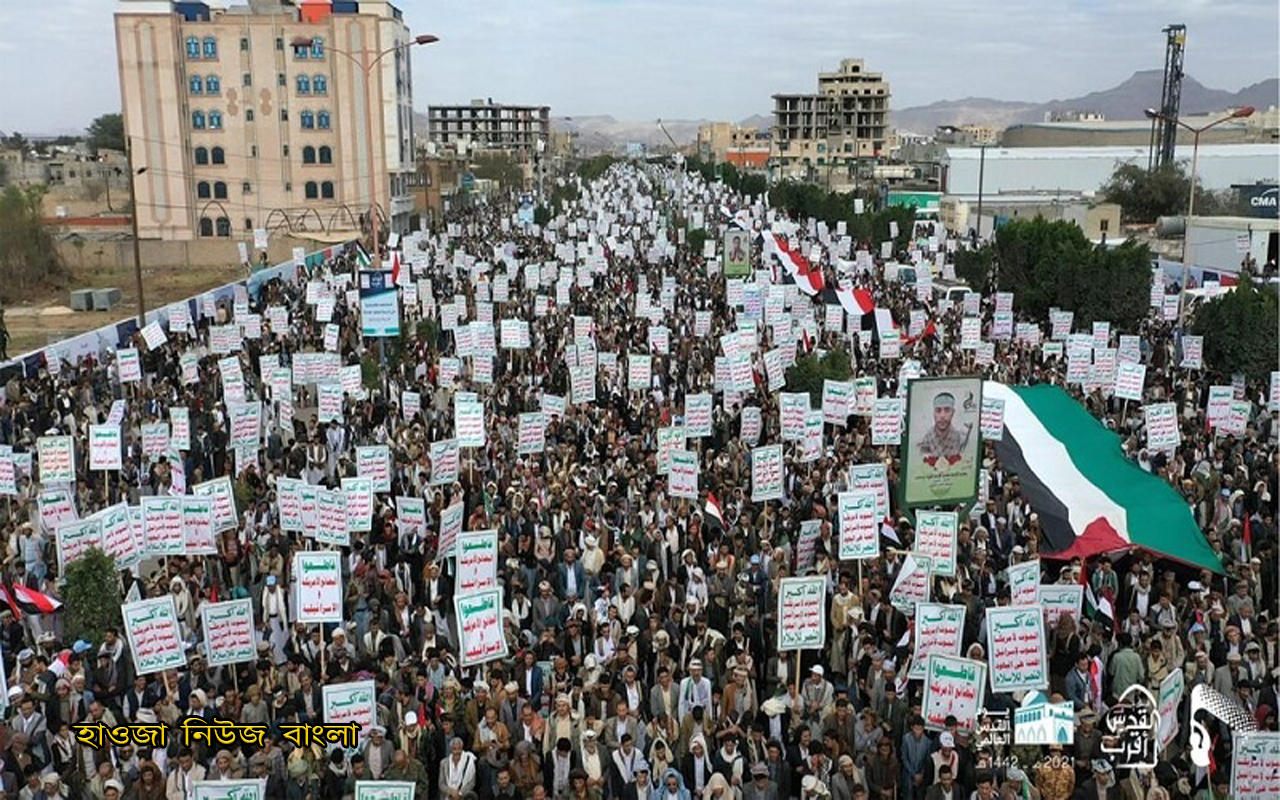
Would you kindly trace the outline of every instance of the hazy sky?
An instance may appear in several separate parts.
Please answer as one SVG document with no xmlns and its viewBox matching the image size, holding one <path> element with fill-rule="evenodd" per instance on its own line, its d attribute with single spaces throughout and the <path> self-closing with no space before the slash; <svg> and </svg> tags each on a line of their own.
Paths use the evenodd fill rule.
<svg viewBox="0 0 1280 800">
<path fill-rule="evenodd" d="M 1074 96 L 1115 85 L 1138 69 L 1163 68 L 1163 25 L 1177 21 L 1188 25 L 1186 72 L 1209 87 L 1233 90 L 1275 75 L 1280 57 L 1280 5 L 1274 0 L 989 0 L 918 3 L 858 3 L 842 0 L 406 0 L 400 3 L 412 31 L 436 33 L 443 41 L 415 51 L 416 107 L 488 97 L 504 102 L 551 105 L 553 115 L 610 114 L 621 119 L 686 118 L 738 119 L 772 110 L 771 93 L 815 91 L 817 71 L 835 68 L 842 56 L 860 57 L 890 80 L 894 108 L 977 95 L 1034 102 Z M 111 0 L 0 0 L 0 131 L 46 132 L 83 128 L 95 115 L 119 109 Z"/>
</svg>

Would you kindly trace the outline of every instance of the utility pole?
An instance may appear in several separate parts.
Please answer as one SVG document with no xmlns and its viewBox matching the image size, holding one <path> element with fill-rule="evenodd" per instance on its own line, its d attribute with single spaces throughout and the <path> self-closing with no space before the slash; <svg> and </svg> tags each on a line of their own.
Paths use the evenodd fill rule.
<svg viewBox="0 0 1280 800">
<path fill-rule="evenodd" d="M 126 137 L 126 147 L 127 167 L 129 176 L 130 215 L 131 219 L 134 268 L 136 281 L 137 301 L 138 306 L 137 319 L 139 329 L 145 326 L 146 306 L 144 296 L 144 287 L 141 266 L 138 215 L 138 209 L 135 186 L 136 177 L 146 170 L 145 168 L 135 171 L 132 152 L 132 144 L 131 137 Z"/>
<path fill-rule="evenodd" d="M 980 144 L 980 166 L 977 211 L 977 222 L 975 229 L 977 235 L 976 238 L 981 238 L 982 215 L 984 191 L 985 163 L 985 153 L 987 146 L 986 144 Z"/>
</svg>

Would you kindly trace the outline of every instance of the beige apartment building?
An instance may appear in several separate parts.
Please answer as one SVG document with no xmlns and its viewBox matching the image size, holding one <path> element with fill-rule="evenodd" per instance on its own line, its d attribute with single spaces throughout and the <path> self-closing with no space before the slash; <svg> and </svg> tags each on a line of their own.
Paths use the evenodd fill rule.
<svg viewBox="0 0 1280 800">
<path fill-rule="evenodd" d="M 697 134 L 696 144 L 698 157 L 705 160 L 726 161 L 730 152 L 768 146 L 768 131 L 763 131 L 753 126 L 745 126 L 729 122 L 713 122 L 700 125 Z"/>
<path fill-rule="evenodd" d="M 774 123 L 772 139 L 771 171 L 776 179 L 808 180 L 842 185 L 851 181 L 856 164 L 863 159 L 870 161 L 888 155 L 890 88 L 882 73 L 865 71 L 863 59 L 842 59 L 838 71 L 818 73 L 818 92 L 810 94 L 774 94 Z"/>
<path fill-rule="evenodd" d="M 183 241 L 203 237 L 246 239 L 256 229 L 331 238 L 368 228 L 370 209 L 376 209 L 379 231 L 408 229 L 413 211 L 412 187 L 416 172 L 412 133 L 412 83 L 409 46 L 414 41 L 398 7 L 382 0 L 246 0 L 246 4 L 220 7 L 208 3 L 155 0 L 118 0 L 115 25 L 125 131 L 133 150 L 140 237 Z"/>
</svg>

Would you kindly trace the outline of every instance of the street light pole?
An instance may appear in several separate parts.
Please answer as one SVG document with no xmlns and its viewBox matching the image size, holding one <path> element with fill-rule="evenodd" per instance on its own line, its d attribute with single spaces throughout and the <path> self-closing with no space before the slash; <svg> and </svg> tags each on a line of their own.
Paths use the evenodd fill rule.
<svg viewBox="0 0 1280 800">
<path fill-rule="evenodd" d="M 372 264 L 375 268 L 381 266 L 377 212 L 377 167 L 373 143 L 374 133 L 373 105 L 371 80 L 373 68 L 387 55 L 417 45 L 431 44 L 439 41 L 439 37 L 431 34 L 419 34 L 411 40 L 380 51 L 370 62 L 369 57 L 374 51 L 366 48 L 359 51 L 359 61 L 349 52 L 337 47 L 327 46 L 328 51 L 345 57 L 360 70 L 364 78 L 365 108 L 366 123 L 369 128 L 366 140 L 366 157 L 368 161 L 370 197 L 370 227 L 372 239 Z M 312 47 L 316 40 L 312 37 L 301 36 L 293 39 L 290 44 L 295 48 L 304 47 Z"/>
<path fill-rule="evenodd" d="M 135 182 L 136 177 L 146 170 L 144 168 L 134 171 L 131 137 L 126 137 L 126 154 L 129 177 L 130 212 L 132 233 L 132 244 L 138 308 L 137 313 L 137 321 L 139 329 L 145 326 L 145 320 L 146 308 L 144 296 L 144 287 L 141 266 L 141 261 L 138 218 L 138 209 L 136 197 Z"/>
<path fill-rule="evenodd" d="M 982 214 L 984 194 L 985 162 L 985 153 L 987 146 L 986 144 L 980 144 L 980 165 L 977 208 L 977 223 L 975 227 L 976 234 L 975 241 L 981 237 Z"/>
<path fill-rule="evenodd" d="M 1195 197 L 1198 168 L 1198 150 L 1200 134 L 1220 124 L 1236 119 L 1250 117 L 1256 110 L 1251 106 L 1244 106 L 1208 124 L 1198 127 L 1194 127 L 1179 119 L 1172 118 L 1149 108 L 1144 112 L 1147 117 L 1154 120 L 1158 119 L 1173 123 L 1193 134 L 1193 150 L 1187 213 L 1184 228 L 1182 248 L 1182 273 L 1180 283 L 1178 323 L 1180 328 L 1184 325 L 1186 308 L 1185 294 L 1190 274 L 1190 262 L 1188 256 L 1191 220 L 1194 216 Z"/>
</svg>

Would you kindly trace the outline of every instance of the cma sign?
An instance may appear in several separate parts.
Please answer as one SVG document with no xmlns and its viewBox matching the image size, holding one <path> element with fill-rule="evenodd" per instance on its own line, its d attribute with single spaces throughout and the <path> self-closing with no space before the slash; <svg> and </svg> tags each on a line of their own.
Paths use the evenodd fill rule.
<svg viewBox="0 0 1280 800">
<path fill-rule="evenodd" d="M 1251 216 L 1272 218 L 1276 218 L 1280 209 L 1280 187 L 1274 186 L 1263 186 L 1249 187 L 1242 189 L 1242 196 L 1247 201 Z"/>
</svg>

